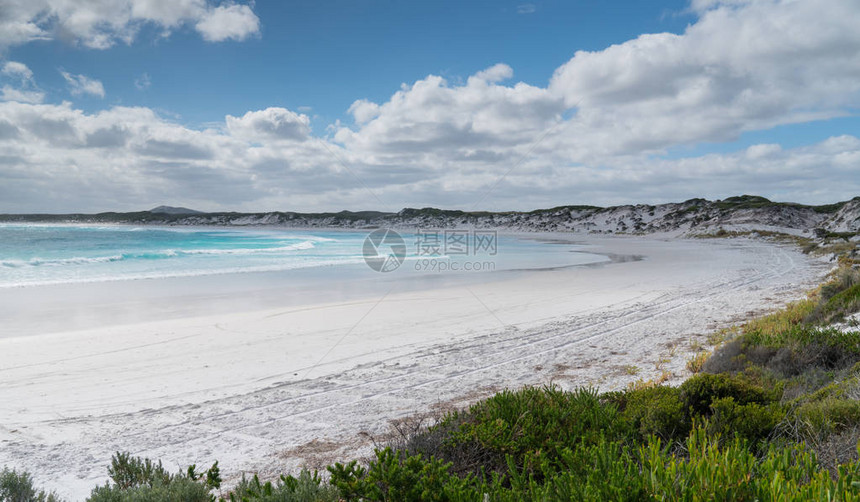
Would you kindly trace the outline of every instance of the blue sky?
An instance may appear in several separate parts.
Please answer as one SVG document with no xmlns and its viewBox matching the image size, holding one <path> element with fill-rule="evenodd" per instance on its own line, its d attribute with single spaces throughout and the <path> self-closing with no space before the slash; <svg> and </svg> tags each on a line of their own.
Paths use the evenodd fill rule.
<svg viewBox="0 0 860 502">
<path fill-rule="evenodd" d="M 68 0 L 10 1 L 10 15 L 0 19 L 0 181 L 0 212 L 138 209 L 160 203 L 193 205 L 202 209 L 279 210 L 391 209 L 426 205 L 467 208 L 473 200 L 486 200 L 482 209 L 526 209 L 572 203 L 609 204 L 681 200 L 694 196 L 717 198 L 745 192 L 815 204 L 860 195 L 857 137 L 860 100 L 860 41 L 847 20 L 860 13 L 852 0 L 800 1 L 761 0 L 464 2 L 460 1 L 262 1 L 176 0 L 169 11 L 153 0 L 116 0 L 103 10 Z"/>
<path fill-rule="evenodd" d="M 322 120 L 316 126 L 347 117 L 347 108 L 359 97 L 383 102 L 404 83 L 410 83 L 434 73 L 456 81 L 501 61 L 515 68 L 517 80 L 545 87 L 554 70 L 579 50 L 597 50 L 645 32 L 681 32 L 691 19 L 686 2 L 598 1 L 495 2 L 431 1 L 407 2 L 342 0 L 333 2 L 257 1 L 253 11 L 262 20 L 260 34 L 241 42 L 207 43 L 189 28 L 181 29 L 162 40 L 156 27 L 147 27 L 130 46 L 120 43 L 108 50 L 88 49 L 53 40 L 10 48 L 5 57 L 26 63 L 46 89 L 53 89 L 49 101 L 72 99 L 57 68 L 99 79 L 111 93 L 105 98 L 76 99 L 75 104 L 90 112 L 112 105 L 145 106 L 178 114 L 181 122 L 199 126 L 250 110 L 279 106 L 294 110 L 309 106 Z M 150 86 L 141 92 L 135 85 L 144 73 L 149 76 Z"/>
</svg>

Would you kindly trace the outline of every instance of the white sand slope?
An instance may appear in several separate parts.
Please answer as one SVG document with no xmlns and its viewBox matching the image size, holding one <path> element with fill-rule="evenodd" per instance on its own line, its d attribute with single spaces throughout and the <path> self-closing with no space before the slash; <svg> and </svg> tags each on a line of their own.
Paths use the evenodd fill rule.
<svg viewBox="0 0 860 502">
<path fill-rule="evenodd" d="M 797 297 L 820 280 L 828 267 L 791 249 L 753 241 L 665 241 L 631 238 L 589 239 L 595 252 L 645 256 L 641 261 L 516 274 L 505 280 L 486 282 L 478 275 L 468 285 L 375 296 L 355 301 L 208 316 L 0 340 L 0 465 L 27 469 L 43 484 L 74 500 L 83 499 L 97 482 L 104 482 L 110 455 L 117 450 L 164 460 L 167 465 L 208 464 L 217 459 L 229 480 L 249 470 L 268 475 L 290 471 L 305 463 L 323 462 L 370 450 L 373 438 L 389 431 L 390 420 L 479 399 L 500 388 L 553 382 L 566 388 L 592 384 L 606 391 L 669 370 L 676 383 L 686 376 L 685 362 L 708 332 Z"/>
</svg>

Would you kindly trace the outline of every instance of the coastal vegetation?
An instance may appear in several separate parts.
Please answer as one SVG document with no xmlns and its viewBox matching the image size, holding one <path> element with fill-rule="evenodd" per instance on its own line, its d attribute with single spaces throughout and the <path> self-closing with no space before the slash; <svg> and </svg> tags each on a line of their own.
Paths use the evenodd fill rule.
<svg viewBox="0 0 860 502">
<path fill-rule="evenodd" d="M 781 310 L 708 336 L 715 350 L 710 354 L 700 347 L 687 366 L 693 375 L 677 387 L 663 385 L 662 379 L 641 380 L 620 391 L 601 393 L 588 387 L 567 391 L 551 386 L 504 390 L 467 408 L 448 413 L 429 426 L 402 427 L 368 459 L 352 459 L 330 465 L 323 473 L 307 471 L 269 481 L 252 475 L 228 490 L 222 488 L 218 463 L 199 473 L 195 465 L 179 473 L 168 473 L 159 463 L 117 452 L 108 468 L 111 481 L 92 490 L 90 502 L 161 501 L 361 501 L 670 500 L 860 501 L 860 331 L 855 315 L 860 309 L 860 271 L 844 252 L 837 261 L 842 264 L 821 287 Z M 0 502 L 58 502 L 58 497 L 35 488 L 29 474 L 6 470 L 0 476 Z"/>
</svg>

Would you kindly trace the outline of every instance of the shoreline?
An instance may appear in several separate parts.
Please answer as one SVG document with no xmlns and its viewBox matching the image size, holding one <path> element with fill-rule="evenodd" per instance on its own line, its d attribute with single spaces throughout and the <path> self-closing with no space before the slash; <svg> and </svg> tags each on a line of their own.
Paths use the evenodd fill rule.
<svg viewBox="0 0 860 502">
<path fill-rule="evenodd" d="M 108 459 L 116 449 L 165 460 L 166 466 L 219 462 L 228 481 L 252 470 L 264 475 L 288 472 L 303 464 L 368 450 L 371 436 L 387 432 L 387 421 L 429 411 L 435 403 L 468 403 L 501 388 L 554 382 L 566 389 L 589 384 L 608 391 L 664 370 L 673 373 L 672 382 L 683 377 L 690 342 L 753 311 L 775 308 L 818 282 L 829 266 L 782 246 L 750 240 L 702 241 L 550 234 L 603 250 L 649 257 L 644 261 L 619 262 L 596 267 L 524 272 L 505 280 L 401 292 L 364 300 L 172 320 L 17 339 L 1 339 L 0 397 L 17 405 L 0 416 L 0 464 L 28 469 L 43 485 L 80 499 L 104 476 Z M 671 351 L 673 359 L 657 371 L 655 363 Z M 27 365 L 10 369 L 9 360 L 27 361 Z M 636 376 L 623 368 L 639 366 Z M 27 390 L 13 383 L 27 380 Z M 102 382 L 105 372 L 117 378 Z"/>
<path fill-rule="evenodd" d="M 429 261 L 421 256 L 408 256 L 398 271 L 381 274 L 369 270 L 363 260 L 356 263 L 325 264 L 291 267 L 273 265 L 271 270 L 217 270 L 147 277 L 127 276 L 85 278 L 35 284 L 0 286 L 0 310 L 5 322 L 0 328 L 0 339 L 141 323 L 156 319 L 179 319 L 228 312 L 237 312 L 355 300 L 371 297 L 385 291 L 404 292 L 420 289 L 435 289 L 471 282 L 491 282 L 509 280 L 511 276 L 540 270 L 585 266 L 599 266 L 612 262 L 615 258 L 587 252 L 578 241 L 555 240 L 569 248 L 555 250 L 553 246 L 543 246 L 531 234 L 503 233 L 504 247 L 513 244 L 513 252 L 503 252 L 491 257 L 475 256 L 492 262 L 492 270 L 475 271 L 457 270 L 418 270 L 418 262 Z M 429 260 L 443 264 L 462 261 L 460 257 L 451 258 L 442 256 Z M 535 251 L 528 247 L 538 242 L 536 263 L 521 262 Z M 294 238 L 304 237 L 301 232 L 286 230 Z M 338 230 L 362 237 L 365 232 Z M 506 263 L 513 255 L 516 266 Z M 543 267 L 542 262 L 562 264 Z M 581 256 L 567 259 L 569 252 Z M 271 228 L 271 232 L 285 232 Z M 337 281 L 338 288 L 330 287 Z"/>
</svg>

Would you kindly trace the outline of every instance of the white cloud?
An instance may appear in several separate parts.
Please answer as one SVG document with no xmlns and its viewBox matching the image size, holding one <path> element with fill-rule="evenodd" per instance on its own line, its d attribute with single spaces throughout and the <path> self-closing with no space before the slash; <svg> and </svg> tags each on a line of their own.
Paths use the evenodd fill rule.
<svg viewBox="0 0 860 502">
<path fill-rule="evenodd" d="M 501 63 L 469 77 L 465 85 L 451 86 L 445 79 L 433 75 L 403 87 L 386 102 L 355 101 L 349 109 L 356 121 L 352 127 L 340 127 L 333 137 L 349 151 L 388 169 L 410 168 L 445 173 L 449 182 L 438 187 L 463 191 L 491 187 L 502 173 L 514 166 L 525 177 L 504 180 L 538 193 L 552 189 L 529 179 L 551 172 L 582 176 L 581 169 L 593 169 L 606 177 L 679 146 L 736 140 L 743 132 L 845 115 L 860 105 L 860 33 L 850 20 L 860 18 L 860 3 L 843 0 L 803 1 L 762 0 L 746 2 L 700 2 L 700 19 L 680 35 L 666 33 L 647 35 L 595 52 L 580 52 L 556 71 L 547 89 L 523 84 L 501 85 L 514 74 L 510 67 Z M 747 154 L 771 157 L 777 153 L 772 146 L 753 147 Z M 632 173 L 645 185 L 648 179 Z"/>
<path fill-rule="evenodd" d="M 535 137 L 554 123 L 563 109 L 562 100 L 550 94 L 547 90 L 521 83 L 510 86 L 497 85 L 494 81 L 510 75 L 510 68 L 505 65 L 496 65 L 469 78 L 465 85 L 453 87 L 442 77 L 432 75 L 409 86 L 405 85 L 386 102 L 381 105 L 364 100 L 353 103 L 350 110 L 360 127 L 355 130 L 341 127 L 334 136 L 336 140 L 343 143 L 351 150 L 388 158 L 399 163 L 415 164 L 417 159 L 438 155 L 436 166 L 457 159 L 492 157 L 496 152 L 510 151 L 520 145 L 533 141 Z"/>
<path fill-rule="evenodd" d="M 144 90 L 148 89 L 151 85 L 151 76 L 145 72 L 139 76 L 134 82 L 135 87 L 139 90 Z"/>
<path fill-rule="evenodd" d="M 758 145 L 753 145 L 747 148 L 746 152 L 746 156 L 751 159 L 756 160 L 769 157 L 780 154 L 782 150 L 781 146 L 777 144 L 756 144 Z"/>
<path fill-rule="evenodd" d="M 9 102 L 0 104 L 0 178 L 0 207 L 4 210 L 23 210 L 22 200 L 28 199 L 34 204 L 48 204 L 52 211 L 70 207 L 89 209 L 146 207 L 165 196 L 186 200 L 200 207 L 213 207 L 219 204 L 233 208 L 277 207 L 290 197 L 300 208 L 334 185 L 346 183 L 345 175 L 337 173 L 329 149 L 340 151 L 337 146 L 305 141 L 283 141 L 284 122 L 306 122 L 308 118 L 283 110 L 260 110 L 229 122 L 234 128 L 195 130 L 165 120 L 150 109 L 119 107 L 91 114 L 76 109 L 69 103 L 36 105 Z M 263 131 L 255 137 L 244 136 Z"/>
<path fill-rule="evenodd" d="M 0 76 L 4 77 L 7 81 L 12 81 L 12 84 L 7 83 L 0 88 L 0 100 L 5 101 L 14 101 L 26 103 L 40 103 L 44 100 L 45 95 L 35 84 L 32 71 L 23 63 L 12 61 L 5 62 L 0 70 Z"/>
<path fill-rule="evenodd" d="M 360 124 L 363 124 L 379 115 L 380 109 L 379 105 L 364 99 L 354 101 L 347 111 L 352 114 L 356 122 Z"/>
<path fill-rule="evenodd" d="M 310 120 L 305 114 L 297 114 L 287 109 L 274 107 L 259 111 L 247 112 L 243 117 L 226 116 L 226 124 L 229 131 L 232 135 L 254 142 L 269 140 L 286 140 L 299 141 L 307 139 L 310 131 L 309 126 Z"/>
<path fill-rule="evenodd" d="M 500 63 L 476 73 L 473 78 L 475 78 L 490 83 L 497 83 L 509 79 L 513 77 L 513 70 L 510 66 Z"/>
<path fill-rule="evenodd" d="M 248 5 L 228 3 L 217 5 L 210 0 L 117 0 L 95 1 L 63 0 L 3 0 L 0 16 L 0 49 L 39 40 L 61 39 L 95 49 L 105 49 L 119 42 L 132 43 L 142 25 L 149 24 L 161 28 L 165 36 L 185 25 L 193 26 L 207 41 L 242 40 L 259 32 L 259 19 Z"/>
<path fill-rule="evenodd" d="M 512 163 L 511 151 L 494 147 L 476 148 L 452 144 L 450 150 L 426 151 L 424 155 L 404 154 L 392 146 L 387 149 L 345 147 L 307 136 L 308 117 L 278 107 L 249 112 L 241 117 L 227 116 L 221 129 L 194 130 L 164 119 L 148 108 L 117 107 L 90 115 L 66 103 L 58 105 L 0 102 L 0 203 L 0 211 L 84 211 L 140 209 L 166 197 L 207 209 L 266 210 L 321 210 L 343 208 L 398 209 L 403 206 L 427 205 L 470 208 Z M 608 157 L 598 164 L 555 163 L 545 155 L 527 156 L 479 207 L 493 209 L 525 209 L 565 203 L 613 204 L 630 202 L 683 200 L 695 196 L 721 197 L 754 191 L 776 199 L 806 202 L 830 202 L 860 194 L 860 139 L 854 136 L 838 136 L 814 145 L 796 148 L 756 145 L 733 153 L 669 160 L 644 156 Z"/>
<path fill-rule="evenodd" d="M 796 1 L 763 0 L 759 1 L 697 1 L 692 5 L 702 16 L 681 35 L 666 33 L 643 35 L 636 39 L 595 52 L 581 51 L 556 71 L 549 89 L 592 120 L 612 127 L 631 142 L 659 148 L 686 142 L 731 140 L 743 132 L 820 118 L 839 116 L 860 102 L 860 35 L 854 20 L 860 17 L 860 3 L 847 0 Z"/>
<path fill-rule="evenodd" d="M 247 5 L 223 5 L 207 11 L 197 23 L 196 28 L 206 41 L 217 42 L 228 40 L 243 40 L 254 34 L 259 33 L 259 19 Z"/>
<path fill-rule="evenodd" d="M 4 85 L 0 90 L 0 98 L 4 101 L 16 101 L 26 103 L 41 103 L 45 97 L 44 93 L 40 91 L 30 90 L 24 90 L 7 85 Z"/>
<path fill-rule="evenodd" d="M 33 74 L 31 70 L 23 63 L 12 61 L 8 61 L 3 65 L 2 74 L 6 76 L 15 77 L 23 81 L 28 81 L 32 80 Z"/>
<path fill-rule="evenodd" d="M 536 6 L 530 3 L 526 3 L 518 5 L 516 10 L 518 14 L 533 14 L 536 10 Z"/>
<path fill-rule="evenodd" d="M 101 81 L 79 74 L 72 74 L 65 71 L 60 71 L 69 86 L 71 94 L 77 96 L 86 94 L 103 98 L 105 95 L 105 91 Z"/>
</svg>

